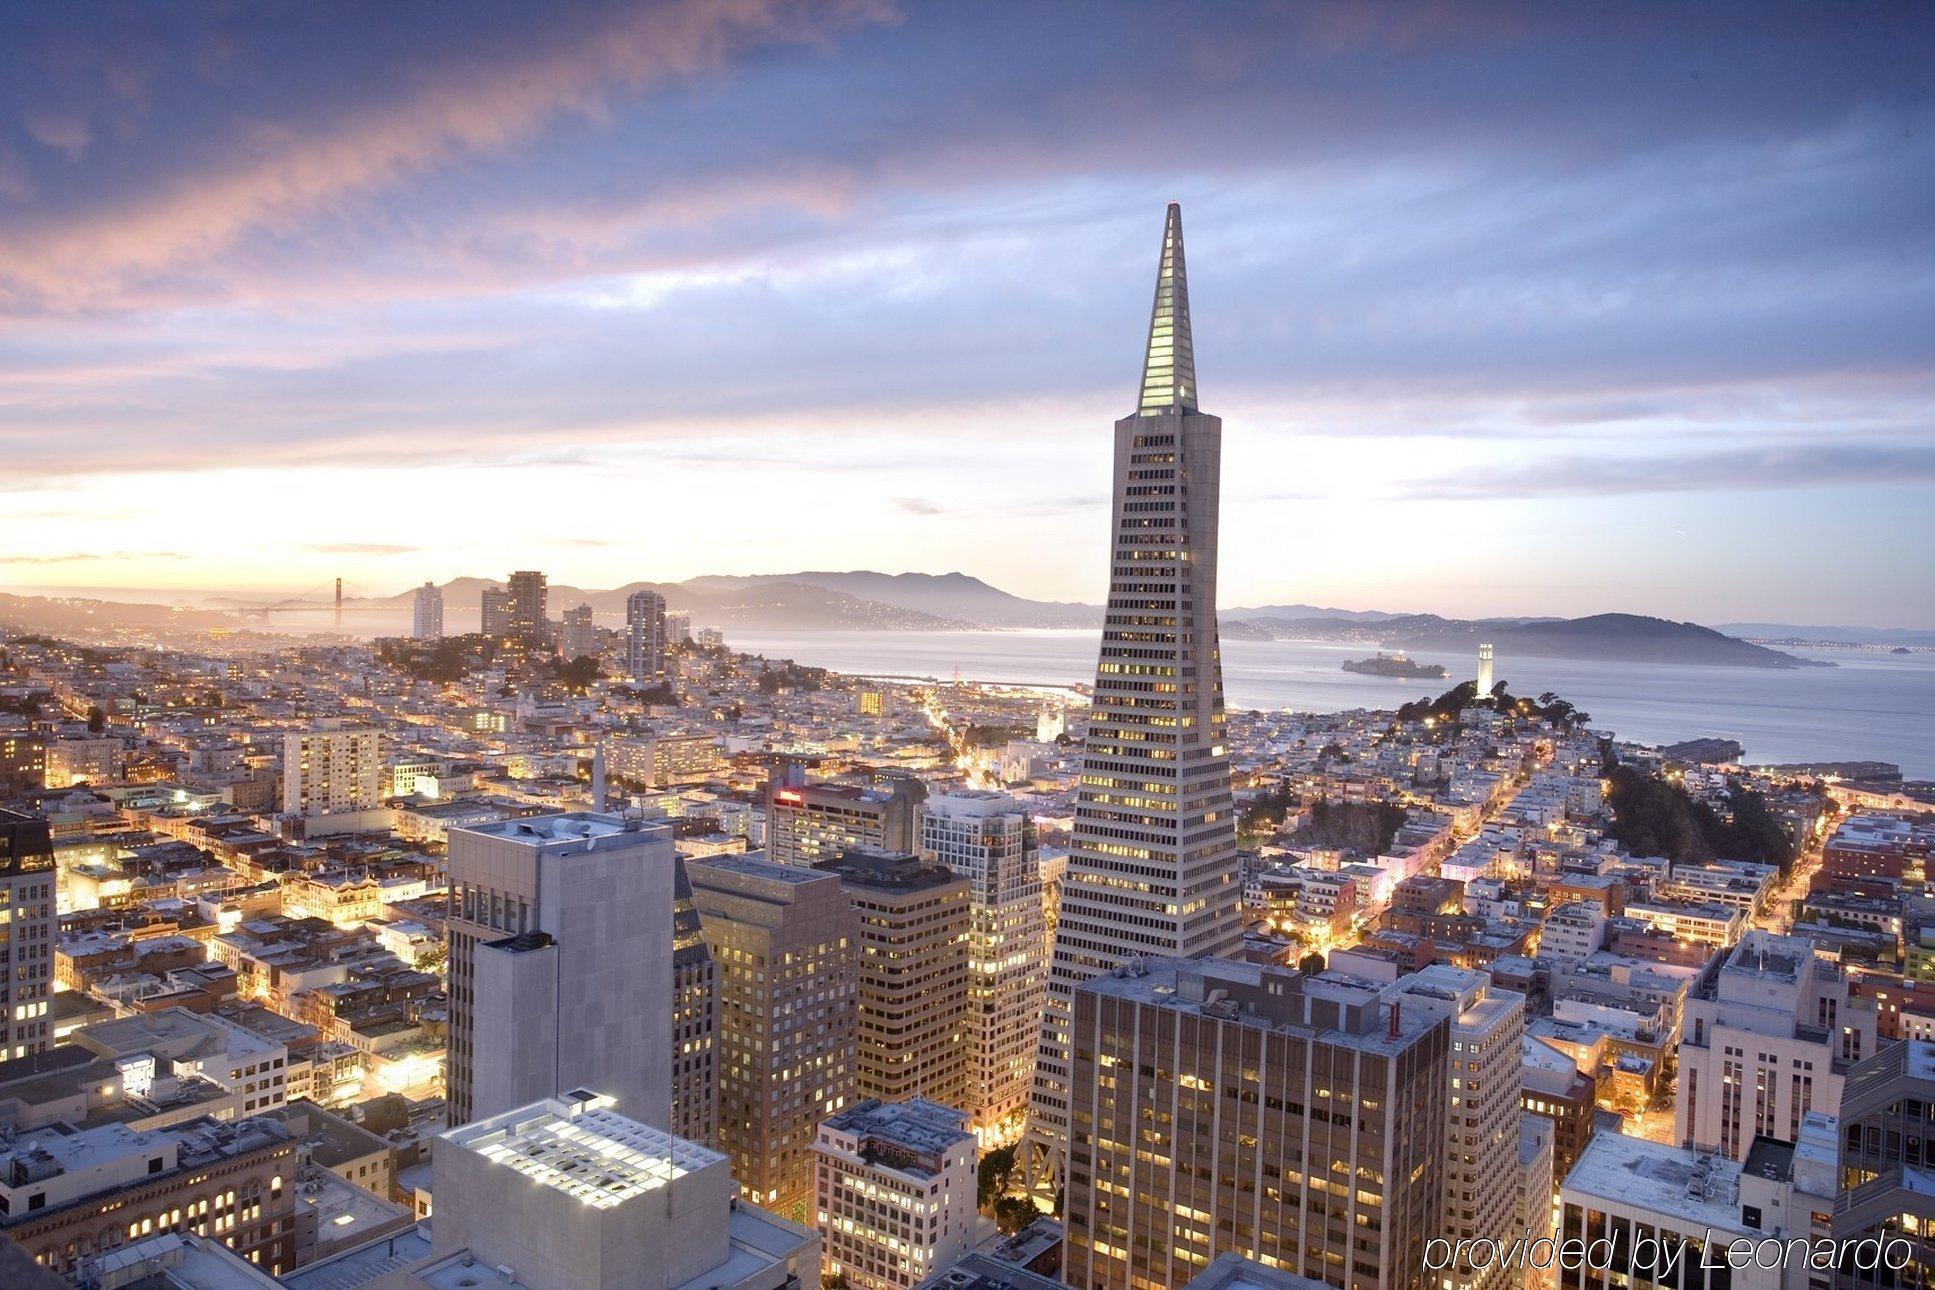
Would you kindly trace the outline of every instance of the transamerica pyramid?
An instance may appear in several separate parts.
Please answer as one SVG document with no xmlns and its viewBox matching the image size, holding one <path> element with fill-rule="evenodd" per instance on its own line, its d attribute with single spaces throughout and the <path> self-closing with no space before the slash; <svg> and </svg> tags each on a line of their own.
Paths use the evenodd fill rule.
<svg viewBox="0 0 1935 1290">
<path fill-rule="evenodd" d="M 1236 953 L 1241 943 L 1240 889 L 1216 617 L 1221 422 L 1198 409 L 1180 206 L 1169 205 L 1137 407 L 1115 425 L 1109 594 L 1053 958 L 1024 1160 L 1031 1179 L 1059 1179 L 1066 1162 L 1071 999 L 1077 983 L 1145 955 L 1190 957 Z"/>
</svg>

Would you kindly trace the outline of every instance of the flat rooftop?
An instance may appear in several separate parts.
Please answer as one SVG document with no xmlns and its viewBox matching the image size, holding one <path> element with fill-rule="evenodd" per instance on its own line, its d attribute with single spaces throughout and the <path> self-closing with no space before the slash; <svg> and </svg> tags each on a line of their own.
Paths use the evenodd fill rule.
<svg viewBox="0 0 1935 1290">
<path fill-rule="evenodd" d="M 724 1155 L 615 1113 L 611 1098 L 582 1091 L 526 1106 L 440 1134 L 449 1147 L 473 1151 L 502 1166 L 524 1174 L 538 1184 L 565 1193 L 595 1208 L 610 1208 L 699 1170 L 727 1163 Z"/>
<path fill-rule="evenodd" d="M 590 812 L 568 812 L 557 814 L 508 819 L 452 829 L 452 834 L 469 834 L 516 842 L 540 848 L 581 844 L 589 847 L 603 839 L 628 835 L 639 839 L 657 841 L 671 834 L 671 826 L 665 822 Z"/>
<path fill-rule="evenodd" d="M 1744 1234 L 1738 1204 L 1741 1165 L 1720 1155 L 1696 1152 L 1615 1133 L 1596 1133 L 1565 1179 L 1562 1191 L 1653 1211 L 1683 1225 L 1688 1230 L 1710 1229 L 1731 1234 Z"/>
<path fill-rule="evenodd" d="M 797 885 L 820 881 L 837 880 L 836 876 L 807 866 L 789 865 L 770 860 L 763 853 L 749 852 L 689 859 L 691 871 L 705 869 Z"/>
</svg>

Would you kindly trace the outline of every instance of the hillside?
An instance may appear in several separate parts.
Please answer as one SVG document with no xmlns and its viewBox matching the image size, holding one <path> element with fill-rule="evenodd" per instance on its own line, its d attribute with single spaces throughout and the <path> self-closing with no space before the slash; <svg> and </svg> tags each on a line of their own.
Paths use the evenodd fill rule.
<svg viewBox="0 0 1935 1290">
<path fill-rule="evenodd" d="M 683 587 L 703 592 L 724 592 L 789 583 L 816 587 L 864 601 L 939 618 L 957 620 L 988 628 L 1092 628 L 1100 623 L 1102 607 L 1071 602 L 1046 602 L 1026 599 L 998 589 L 980 579 L 956 571 L 944 574 L 907 573 L 891 574 L 862 570 L 843 572 L 814 572 L 761 576 L 713 576 L 691 579 Z"/>
<path fill-rule="evenodd" d="M 1398 616 L 1374 624 L 1328 617 L 1252 620 L 1278 638 L 1373 643 L 1388 648 L 1469 653 L 1483 640 L 1493 643 L 1502 659 L 1512 655 L 1697 666 L 1738 666 L 1779 669 L 1826 665 L 1742 641 L 1701 625 L 1630 614 L 1603 614 L 1574 619 L 1513 619 L 1457 620 L 1429 614 Z"/>
</svg>

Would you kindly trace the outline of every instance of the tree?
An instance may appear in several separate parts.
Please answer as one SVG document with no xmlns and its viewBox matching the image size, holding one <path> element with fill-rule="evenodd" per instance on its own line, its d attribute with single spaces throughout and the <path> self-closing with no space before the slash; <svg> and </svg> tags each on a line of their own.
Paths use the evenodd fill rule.
<svg viewBox="0 0 1935 1290">
<path fill-rule="evenodd" d="M 822 1276 L 820 1284 L 823 1290 L 849 1290 L 849 1282 L 844 1273 L 836 1272 Z"/>
<path fill-rule="evenodd" d="M 1012 1177 L 1015 1166 L 1015 1151 L 1011 1145 L 991 1149 L 980 1159 L 978 1179 L 978 1206 L 985 1208 L 1004 1193 Z"/>
<path fill-rule="evenodd" d="M 600 678 L 601 668 L 598 659 L 592 656 L 582 655 L 557 666 L 555 674 L 560 684 L 572 693 L 583 694 Z"/>
<path fill-rule="evenodd" d="M 106 724 L 106 714 L 99 705 L 91 705 L 87 714 L 87 728 L 90 733 L 99 734 L 105 730 Z"/>
<path fill-rule="evenodd" d="M 1040 1217 L 1042 1212 L 1032 1199 L 1024 1197 L 1002 1197 L 994 1201 L 993 1210 L 998 1229 L 1003 1234 L 1012 1234 L 1021 1230 Z"/>
</svg>

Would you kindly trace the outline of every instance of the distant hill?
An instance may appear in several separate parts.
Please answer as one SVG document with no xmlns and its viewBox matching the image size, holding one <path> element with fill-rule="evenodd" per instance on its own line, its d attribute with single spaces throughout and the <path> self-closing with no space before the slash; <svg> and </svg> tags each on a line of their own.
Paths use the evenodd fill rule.
<svg viewBox="0 0 1935 1290">
<path fill-rule="evenodd" d="M 1785 642 L 1803 641 L 1854 645 L 1924 647 L 1935 647 L 1935 630 L 1823 625 L 1803 625 L 1763 622 L 1719 623 L 1718 629 L 1732 636 L 1761 640 Z"/>
<path fill-rule="evenodd" d="M 686 583 L 635 582 L 608 589 L 590 589 L 555 583 L 548 586 L 547 601 L 553 615 L 571 606 L 588 603 L 600 615 L 612 617 L 623 615 L 628 597 L 637 590 L 653 590 L 665 597 L 668 609 L 690 613 L 695 624 L 777 630 L 858 629 L 891 630 L 969 629 L 976 624 L 877 602 L 789 579 L 747 580 L 741 585 L 707 585 L 714 580 L 699 579 Z M 505 584 L 488 579 L 460 577 L 442 585 L 447 613 L 476 613 L 483 589 Z M 372 603 L 408 605 L 415 590 Z"/>
<path fill-rule="evenodd" d="M 743 591 L 749 587 L 788 583 L 817 587 L 864 601 L 989 628 L 1091 628 L 1099 625 L 1104 611 L 1100 605 L 1029 600 L 998 589 L 980 579 L 956 571 L 944 574 L 909 573 L 891 574 L 863 570 L 843 572 L 812 572 L 759 576 L 711 576 L 691 579 L 683 587 L 706 592 Z"/>
<path fill-rule="evenodd" d="M 1030 628 L 1096 629 L 1103 611 L 1099 605 L 1028 600 L 962 573 L 931 574 L 855 571 L 697 577 L 681 583 L 632 583 L 604 590 L 552 584 L 548 598 L 553 612 L 584 602 L 607 617 L 623 614 L 626 597 L 640 588 L 660 592 L 672 609 L 686 611 L 698 624 L 776 630 L 918 630 Z M 1787 668 L 1822 665 L 1696 624 L 1630 614 L 1604 614 L 1575 619 L 1527 618 L 1452 619 L 1438 615 L 1328 609 L 1300 603 L 1229 609 L 1219 615 L 1223 635 L 1230 640 L 1300 639 L 1343 642 L 1409 650 L 1472 651 L 1480 641 L 1491 641 L 1500 654 L 1666 664 Z M 480 578 L 459 578 L 445 584 L 446 612 L 473 612 L 483 587 L 503 584 Z M 379 603 L 405 605 L 412 593 L 406 592 Z"/>
<path fill-rule="evenodd" d="M 1359 642 L 1410 650 L 1473 651 L 1482 640 L 1494 644 L 1502 660 L 1513 655 L 1681 665 L 1738 666 L 1781 669 L 1826 665 L 1746 642 L 1698 624 L 1627 614 L 1603 614 L 1574 619 L 1511 619 L 1457 620 L 1429 614 L 1398 616 L 1372 623 L 1330 617 L 1250 620 L 1278 638 Z"/>
</svg>

